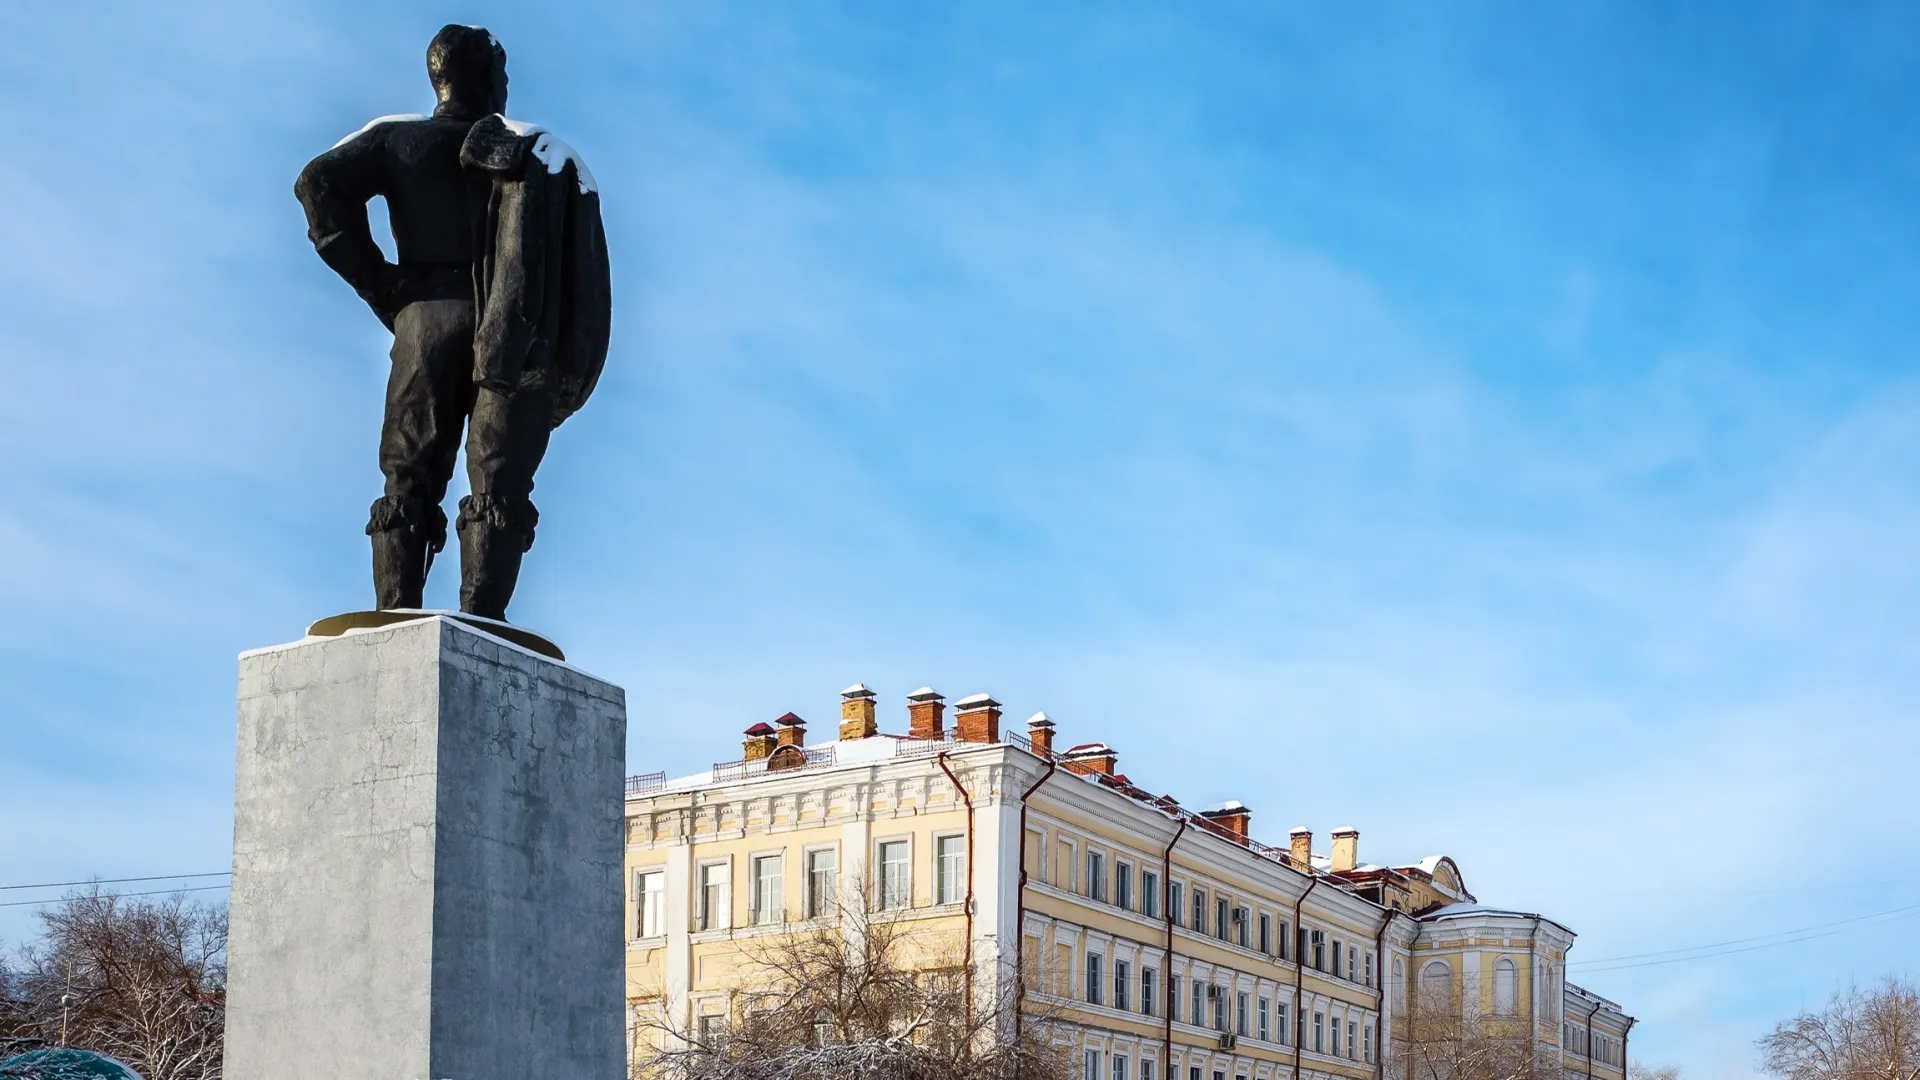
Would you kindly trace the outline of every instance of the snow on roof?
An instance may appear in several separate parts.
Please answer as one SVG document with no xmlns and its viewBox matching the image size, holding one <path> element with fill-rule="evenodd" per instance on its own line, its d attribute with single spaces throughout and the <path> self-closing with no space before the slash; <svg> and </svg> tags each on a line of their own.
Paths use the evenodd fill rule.
<svg viewBox="0 0 1920 1080">
<path fill-rule="evenodd" d="M 988 693 L 977 693 L 960 699 L 954 703 L 955 710 L 963 710 L 996 707 L 1001 704 L 990 697 Z"/>
<path fill-rule="evenodd" d="M 1093 756 L 1112 752 L 1106 744 L 1098 742 L 1075 745 L 1066 751 L 1067 755 L 1083 755 Z"/>
<path fill-rule="evenodd" d="M 942 695 L 929 686 L 924 686 L 906 695 L 910 701 L 921 700 L 943 699 Z"/>
<path fill-rule="evenodd" d="M 1026 722 L 1029 727 L 1033 727 L 1045 725 L 1051 727 L 1053 723 L 1044 711 L 1036 711 Z"/>
<path fill-rule="evenodd" d="M 1202 810 L 1201 814 L 1212 814 L 1227 813 L 1237 811 L 1243 811 L 1247 809 L 1243 803 L 1237 800 L 1227 800 L 1214 806 Z"/>
<path fill-rule="evenodd" d="M 344 137 L 334 144 L 333 149 L 337 149 L 382 124 L 426 120 L 426 116 L 422 114 L 392 114 L 374 118 L 359 129 Z"/>
<path fill-rule="evenodd" d="M 874 692 L 862 683 L 855 683 L 841 692 L 842 698 L 867 697 L 874 697 Z"/>
</svg>

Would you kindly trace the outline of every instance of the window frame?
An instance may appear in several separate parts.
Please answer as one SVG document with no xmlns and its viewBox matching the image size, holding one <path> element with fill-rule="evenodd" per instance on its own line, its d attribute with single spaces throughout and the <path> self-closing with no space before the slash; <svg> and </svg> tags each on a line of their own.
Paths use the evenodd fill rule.
<svg viewBox="0 0 1920 1080">
<path fill-rule="evenodd" d="M 955 832 L 934 833 L 931 845 L 934 901 L 935 905 L 951 905 L 963 903 L 965 899 L 965 886 L 967 871 L 964 833 Z M 949 880 L 948 854 L 942 847 L 950 842 L 954 845 L 951 854 L 953 866 Z M 950 891 L 953 898 L 947 899 Z"/>
<path fill-rule="evenodd" d="M 805 881 L 804 885 L 803 910 L 807 919 L 825 918 L 832 914 L 839 895 L 839 853 L 837 845 L 819 845 L 803 849 L 802 858 Z M 815 863 L 824 855 L 832 864 L 826 868 L 826 887 L 822 891 L 816 878 L 822 871 Z"/>
<path fill-rule="evenodd" d="M 785 920 L 784 897 L 784 850 L 776 852 L 750 853 L 748 857 L 749 883 L 749 904 L 748 921 L 751 926 L 777 925 Z M 766 908 L 768 899 L 772 900 L 773 911 L 770 915 Z M 770 883 L 772 897 L 762 895 Z M 771 875 L 764 874 L 764 869 L 770 864 L 772 868 Z"/>
<path fill-rule="evenodd" d="M 1105 857 L 1103 852 L 1096 851 L 1089 847 L 1085 852 L 1083 861 L 1086 877 L 1086 897 L 1096 902 L 1105 902 L 1107 892 L 1105 877 Z"/>
<path fill-rule="evenodd" d="M 913 863 L 912 836 L 879 837 L 874 840 L 877 911 L 909 911 L 913 905 L 912 867 Z M 891 865 L 899 867 L 903 879 L 899 894 L 894 894 L 888 872 Z M 889 862 L 888 851 L 896 847 L 903 851 L 903 857 L 897 861 Z"/>
</svg>

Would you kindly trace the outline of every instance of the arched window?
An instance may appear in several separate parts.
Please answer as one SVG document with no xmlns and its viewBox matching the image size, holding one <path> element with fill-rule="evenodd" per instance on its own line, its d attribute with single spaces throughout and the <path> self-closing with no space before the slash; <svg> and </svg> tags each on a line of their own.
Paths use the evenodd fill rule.
<svg viewBox="0 0 1920 1080">
<path fill-rule="evenodd" d="M 1496 962 L 1494 970 L 1493 1003 L 1495 1015 L 1512 1016 L 1517 1012 L 1517 976 L 1515 964 L 1511 958 L 1502 957 Z"/>
<path fill-rule="evenodd" d="M 1424 1003 L 1423 1008 L 1449 1003 L 1451 999 L 1451 968 L 1444 962 L 1436 960 L 1429 963 L 1421 970 L 1419 978 L 1419 990 Z"/>
</svg>

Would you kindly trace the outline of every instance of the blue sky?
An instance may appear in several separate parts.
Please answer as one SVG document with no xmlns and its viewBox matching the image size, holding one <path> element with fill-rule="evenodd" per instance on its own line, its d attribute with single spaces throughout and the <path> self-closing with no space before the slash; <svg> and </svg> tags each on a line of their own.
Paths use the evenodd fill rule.
<svg viewBox="0 0 1920 1080">
<path fill-rule="evenodd" d="M 375 114 L 424 110 L 423 45 L 444 21 L 485 22 L 509 47 L 514 114 L 547 123 L 582 151 L 602 184 L 618 293 L 613 357 L 597 397 L 559 432 L 540 477 L 541 534 L 512 614 L 629 691 L 633 770 L 689 771 L 736 754 L 739 729 L 787 710 L 829 719 L 841 685 L 874 685 L 895 728 L 913 686 L 996 694 L 1016 717 L 1044 707 L 1069 739 L 1110 741 L 1134 779 L 1193 803 L 1241 798 L 1262 838 L 1353 823 L 1369 861 L 1452 853 L 1482 900 L 1549 913 L 1581 933 L 1575 961 L 1699 945 L 1867 915 L 1916 903 L 1920 560 L 1920 378 L 1915 377 L 1920 17 L 1901 4 L 1810 5 L 788 4 L 441 5 L 330 3 L 8 6 L 0 10 L 0 89 L 12 151 L 0 157 L 0 453 L 10 465 L 0 507 L 0 884 L 221 869 L 229 858 L 234 655 L 369 601 L 362 522 L 373 495 L 385 333 L 308 249 L 290 184 L 304 161 Z M 1713 959 L 1572 974 L 1641 1017 L 1633 1055 L 1702 1078 L 1747 1076 L 1756 1035 L 1847 981 L 1920 968 L 1912 918 Z M 22 935 L 28 909 L 0 907 L 0 939 Z M 454 582 L 441 570 L 428 599 L 450 607 Z"/>
</svg>

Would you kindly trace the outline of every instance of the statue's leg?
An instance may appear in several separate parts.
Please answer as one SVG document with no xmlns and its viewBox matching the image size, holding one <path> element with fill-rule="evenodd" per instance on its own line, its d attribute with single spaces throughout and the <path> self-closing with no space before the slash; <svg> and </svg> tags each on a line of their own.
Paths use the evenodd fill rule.
<svg viewBox="0 0 1920 1080">
<path fill-rule="evenodd" d="M 427 567 L 432 555 L 444 547 L 448 522 L 441 505 L 452 474 L 472 393 L 470 376 L 472 319 L 470 302 L 435 300 L 410 304 L 397 315 L 379 457 L 385 481 L 385 494 L 372 505 L 367 531 L 371 541 L 377 608 L 386 609 L 422 607 Z"/>
<path fill-rule="evenodd" d="M 467 462 L 472 494 L 461 500 L 457 524 L 461 545 L 462 569 L 461 607 L 464 612 L 503 620 L 518 577 L 522 556 L 532 546 L 538 514 L 531 500 L 535 471 L 544 454 L 552 428 L 553 398 L 546 390 L 522 390 L 508 395 L 480 387 L 476 393 L 467 442 Z"/>
</svg>

